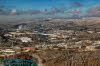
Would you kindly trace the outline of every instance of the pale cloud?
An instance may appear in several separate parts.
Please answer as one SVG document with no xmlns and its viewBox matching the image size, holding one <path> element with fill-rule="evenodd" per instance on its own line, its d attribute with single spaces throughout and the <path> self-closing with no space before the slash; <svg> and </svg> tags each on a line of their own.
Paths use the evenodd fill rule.
<svg viewBox="0 0 100 66">
<path fill-rule="evenodd" d="M 83 12 L 79 9 L 72 9 L 74 10 L 70 10 L 69 13 L 79 13 Z"/>
<path fill-rule="evenodd" d="M 88 12 L 87 16 L 91 16 L 92 17 L 93 16 L 100 17 L 100 5 L 96 5 L 96 6 L 91 7 L 93 8 L 88 9 L 87 14 Z"/>
</svg>

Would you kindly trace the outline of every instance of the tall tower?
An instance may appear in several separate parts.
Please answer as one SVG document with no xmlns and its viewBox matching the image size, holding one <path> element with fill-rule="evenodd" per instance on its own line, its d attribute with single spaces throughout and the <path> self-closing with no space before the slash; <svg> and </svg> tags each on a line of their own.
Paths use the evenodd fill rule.
<svg viewBox="0 0 100 66">
<path fill-rule="evenodd" d="M 22 30 L 23 25 L 19 25 L 17 29 L 17 33 L 18 32 L 21 30 Z"/>
</svg>

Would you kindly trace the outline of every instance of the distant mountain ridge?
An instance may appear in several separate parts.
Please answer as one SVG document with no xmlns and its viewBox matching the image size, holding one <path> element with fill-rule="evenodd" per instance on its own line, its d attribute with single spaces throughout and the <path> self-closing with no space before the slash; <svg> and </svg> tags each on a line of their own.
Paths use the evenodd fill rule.
<svg viewBox="0 0 100 66">
<path fill-rule="evenodd" d="M 35 28 L 39 29 L 40 28 L 49 28 L 47 27 L 54 28 L 60 28 L 60 26 L 62 30 L 62 28 L 73 27 L 80 26 L 84 26 L 84 25 L 89 28 L 100 28 L 100 17 L 88 17 L 88 18 L 74 19 L 35 19 L 28 21 L 24 21 L 14 22 L 10 22 L 6 24 L 0 24 L 0 28 L 3 29 L 12 29 L 17 26 L 23 24 L 24 24 L 28 27 L 33 28 L 31 29 Z"/>
</svg>

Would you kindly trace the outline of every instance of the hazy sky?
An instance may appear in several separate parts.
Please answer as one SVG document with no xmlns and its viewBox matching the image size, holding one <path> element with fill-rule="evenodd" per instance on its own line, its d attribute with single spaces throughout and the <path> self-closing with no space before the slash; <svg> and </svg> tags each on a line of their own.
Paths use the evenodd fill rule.
<svg viewBox="0 0 100 66">
<path fill-rule="evenodd" d="M 0 0 L 0 22 L 9 21 L 24 20 L 38 18 L 78 18 L 87 16 L 90 17 L 100 17 L 100 0 Z"/>
</svg>

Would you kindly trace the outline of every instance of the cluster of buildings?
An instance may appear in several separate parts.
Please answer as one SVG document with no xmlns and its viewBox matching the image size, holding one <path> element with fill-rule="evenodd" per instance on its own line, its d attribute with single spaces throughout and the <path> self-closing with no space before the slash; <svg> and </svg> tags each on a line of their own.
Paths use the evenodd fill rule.
<svg viewBox="0 0 100 66">
<path fill-rule="evenodd" d="M 36 51 L 35 49 L 34 48 L 42 49 L 46 49 L 48 48 L 53 49 L 57 49 L 62 48 L 66 50 L 67 49 L 72 49 L 74 48 L 79 50 L 80 51 L 95 51 L 100 49 L 100 41 L 98 40 L 92 40 L 94 41 L 87 39 L 82 40 L 84 39 L 80 39 L 76 36 L 79 36 L 82 32 L 84 35 L 84 32 L 80 31 L 72 30 L 62 30 L 58 29 L 54 30 L 56 29 L 48 30 L 44 30 L 43 32 L 35 31 L 37 30 L 27 31 L 29 30 L 25 31 L 21 31 L 22 27 L 23 26 L 19 26 L 19 28 L 15 31 L 17 32 L 9 32 L 5 34 L 5 36 L 9 36 L 11 38 L 15 39 L 14 41 L 18 40 L 23 43 L 30 44 L 28 43 L 33 43 L 34 45 L 35 40 L 33 40 L 34 37 L 32 36 L 37 35 L 38 37 L 37 36 L 38 40 L 40 39 L 40 35 L 41 35 L 43 36 L 41 37 L 46 36 L 46 38 L 50 41 L 48 42 L 40 42 L 40 44 L 35 44 L 34 46 L 29 47 L 25 47 L 24 50 L 26 52 L 31 51 L 29 50 Z M 11 52 L 11 55 L 16 54 L 16 53 L 17 52 L 12 49 L 2 49 L 0 52 L 1 53 L 3 53 L 3 55 L 7 55 L 9 54 L 10 56 L 9 52 Z M 88 34 L 92 34 L 95 32 L 93 31 L 86 31 L 85 33 Z M 23 49 L 19 46 L 17 46 L 21 49 L 19 50 Z M 97 32 L 97 34 L 100 34 L 100 32 Z M 18 51 L 19 53 L 22 51 Z M 35 47 L 33 48 L 31 47 Z"/>
</svg>

